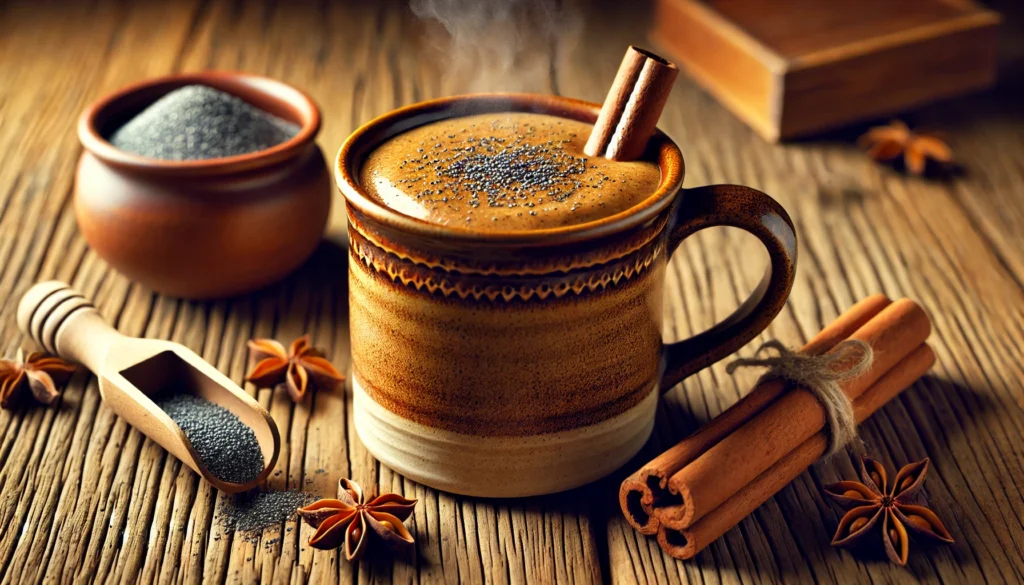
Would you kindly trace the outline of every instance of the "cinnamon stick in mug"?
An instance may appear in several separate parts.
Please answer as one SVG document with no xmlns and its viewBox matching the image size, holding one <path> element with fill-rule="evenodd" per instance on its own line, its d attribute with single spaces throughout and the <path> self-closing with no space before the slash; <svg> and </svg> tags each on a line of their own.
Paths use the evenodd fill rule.
<svg viewBox="0 0 1024 585">
<path fill-rule="evenodd" d="M 719 506 L 686 529 L 676 530 L 666 526 L 660 526 L 657 538 L 659 545 L 670 556 L 680 559 L 689 559 L 752 513 L 757 508 L 791 482 L 825 454 L 829 440 L 824 432 L 819 432 L 801 444 Z M 935 354 L 927 344 L 921 344 L 853 402 L 855 416 L 858 423 L 865 420 L 928 371 L 935 362 Z"/>
<path fill-rule="evenodd" d="M 630 524 L 641 533 L 652 535 L 658 531 L 659 521 L 652 515 L 654 506 L 672 497 L 668 490 L 668 480 L 674 474 L 763 410 L 786 391 L 786 384 L 779 380 L 769 380 L 760 384 L 725 411 L 691 435 L 649 462 L 622 483 L 619 496 L 621 506 Z M 800 351 L 805 354 L 814 355 L 824 354 L 848 338 L 892 302 L 883 294 L 874 294 L 856 303 L 811 339 Z"/>
<path fill-rule="evenodd" d="M 670 490 L 682 498 L 681 504 L 653 509 L 658 521 L 675 529 L 685 529 L 716 508 L 773 465 L 826 426 L 825 413 L 817 398 L 808 391 L 796 389 L 786 393 L 762 412 L 730 434 L 671 477 L 669 481 Z M 928 316 L 918 304 L 908 299 L 902 299 L 892 303 L 850 337 L 871 345 L 875 355 L 870 371 L 842 383 L 843 392 L 853 402 L 927 338 L 931 328 Z"/>
<path fill-rule="evenodd" d="M 642 155 L 660 117 L 679 71 L 674 64 L 648 51 L 631 46 L 627 50 L 614 81 L 606 98 L 584 150 L 588 156 L 602 156 L 617 161 L 634 160 Z"/>
</svg>

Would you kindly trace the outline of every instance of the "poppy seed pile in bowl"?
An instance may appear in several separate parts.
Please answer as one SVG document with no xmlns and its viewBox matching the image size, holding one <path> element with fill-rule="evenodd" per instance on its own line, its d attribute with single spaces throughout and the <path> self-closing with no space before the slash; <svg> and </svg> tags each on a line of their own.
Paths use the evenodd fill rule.
<svg viewBox="0 0 1024 585">
<path fill-rule="evenodd" d="M 228 157 L 264 150 L 293 138 L 300 130 L 299 126 L 251 105 L 238 97 L 204 85 L 187 85 L 165 95 L 117 129 L 109 137 L 109 142 L 120 150 L 156 159 L 179 161 L 208 159 Z"/>
</svg>

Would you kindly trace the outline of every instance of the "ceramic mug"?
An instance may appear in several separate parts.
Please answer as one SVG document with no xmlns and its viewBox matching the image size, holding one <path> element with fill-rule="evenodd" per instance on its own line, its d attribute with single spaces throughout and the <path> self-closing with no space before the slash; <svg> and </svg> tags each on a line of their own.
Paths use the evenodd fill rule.
<svg viewBox="0 0 1024 585">
<path fill-rule="evenodd" d="M 658 396 L 689 375 L 730 354 L 759 334 L 783 307 L 794 279 L 797 240 L 787 212 L 769 196 L 748 187 L 720 185 L 681 190 L 684 166 L 680 148 L 660 131 L 651 139 L 650 150 L 662 172 L 660 187 L 643 202 L 615 215 L 575 225 L 529 231 L 497 232 L 429 223 L 397 212 L 369 197 L 358 181 L 362 162 L 377 145 L 410 128 L 450 117 L 493 112 L 536 112 L 593 123 L 601 106 L 562 97 L 531 95 L 472 95 L 439 99 L 398 109 L 361 126 L 341 147 L 335 168 L 337 182 L 346 200 L 349 225 L 349 297 L 355 427 L 362 441 L 376 458 L 411 479 L 446 491 L 477 496 L 512 497 L 558 492 L 596 480 L 622 465 L 642 447 L 652 430 Z M 710 330 L 678 343 L 662 344 L 662 297 L 667 260 L 684 238 L 710 226 L 734 226 L 754 234 L 769 251 L 770 265 L 760 285 L 736 312 Z"/>
</svg>

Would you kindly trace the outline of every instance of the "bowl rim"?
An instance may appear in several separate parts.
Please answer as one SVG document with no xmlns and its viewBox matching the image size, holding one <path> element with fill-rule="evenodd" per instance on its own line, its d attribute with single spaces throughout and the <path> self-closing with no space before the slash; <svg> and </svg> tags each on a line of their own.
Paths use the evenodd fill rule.
<svg viewBox="0 0 1024 585">
<path fill-rule="evenodd" d="M 106 163 L 126 170 L 149 174 L 160 174 L 182 176 L 193 176 L 238 173 L 275 164 L 292 158 L 313 142 L 321 127 L 321 113 L 313 99 L 303 91 L 276 79 L 239 71 L 200 71 L 174 74 L 147 79 L 124 86 L 96 100 L 83 111 L 78 120 L 77 131 L 80 142 L 87 151 Z M 226 157 L 182 161 L 158 159 L 131 153 L 117 148 L 104 137 L 97 126 L 97 120 L 121 105 L 123 101 L 140 92 L 162 86 L 167 87 L 163 95 L 182 86 L 193 84 L 206 85 L 244 99 L 229 87 L 224 86 L 239 83 L 269 99 L 288 106 L 299 113 L 301 120 L 299 132 L 287 141 L 259 151 Z"/>
<path fill-rule="evenodd" d="M 572 118 L 593 124 L 601 108 L 599 104 L 562 96 L 519 93 L 475 93 L 438 98 L 399 108 L 371 120 L 361 126 L 347 138 L 339 150 L 334 163 L 335 180 L 346 200 L 352 207 L 374 220 L 393 229 L 430 238 L 494 244 L 530 244 L 571 243 L 607 236 L 644 224 L 653 219 L 672 204 L 682 184 L 684 173 L 684 158 L 677 144 L 658 129 L 652 137 L 652 147 L 657 149 L 662 178 L 656 191 L 640 202 L 618 213 L 578 224 L 533 230 L 507 231 L 480 230 L 458 226 L 437 224 L 400 213 L 373 199 L 360 186 L 356 176 L 356 164 L 361 165 L 367 152 L 382 141 L 369 146 L 364 142 L 377 140 L 382 130 L 418 115 L 430 118 L 421 123 L 403 127 L 399 132 L 436 120 L 488 112 L 532 112 Z"/>
</svg>

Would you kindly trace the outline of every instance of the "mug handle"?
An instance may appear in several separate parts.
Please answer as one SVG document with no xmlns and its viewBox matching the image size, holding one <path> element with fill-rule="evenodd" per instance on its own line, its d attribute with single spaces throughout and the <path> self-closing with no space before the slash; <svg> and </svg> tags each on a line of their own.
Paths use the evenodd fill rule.
<svg viewBox="0 0 1024 585">
<path fill-rule="evenodd" d="M 690 189 L 683 189 L 676 201 L 672 227 L 669 233 L 668 250 L 670 257 L 685 238 L 707 227 L 727 226 L 740 228 L 756 236 L 768 250 L 770 262 L 762 279 L 749 298 L 731 315 L 710 329 L 685 340 L 663 346 L 661 391 L 665 392 L 687 377 L 734 352 L 761 333 L 783 308 L 794 281 L 797 245 L 794 227 L 786 211 L 770 196 L 751 188 L 733 185 L 712 185 Z"/>
</svg>

